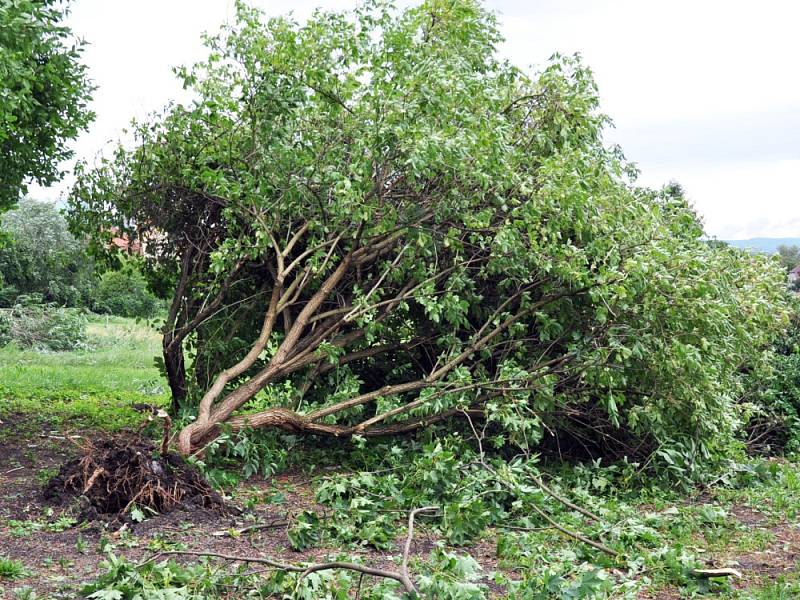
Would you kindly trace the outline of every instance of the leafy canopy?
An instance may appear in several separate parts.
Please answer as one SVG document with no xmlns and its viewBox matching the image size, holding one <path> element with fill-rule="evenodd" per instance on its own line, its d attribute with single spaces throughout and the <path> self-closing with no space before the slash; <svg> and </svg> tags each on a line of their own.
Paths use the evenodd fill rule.
<svg viewBox="0 0 800 600">
<path fill-rule="evenodd" d="M 73 40 L 69 29 L 60 23 L 66 14 L 62 3 L 57 0 L 3 0 L 0 4 L 0 165 L 0 212 L 14 205 L 26 188 L 26 182 L 32 180 L 46 186 L 61 178 L 58 163 L 71 157 L 73 153 L 65 144 L 77 136 L 94 117 L 88 106 L 92 87 L 87 78 L 86 67 L 79 61 L 83 45 Z"/>
</svg>

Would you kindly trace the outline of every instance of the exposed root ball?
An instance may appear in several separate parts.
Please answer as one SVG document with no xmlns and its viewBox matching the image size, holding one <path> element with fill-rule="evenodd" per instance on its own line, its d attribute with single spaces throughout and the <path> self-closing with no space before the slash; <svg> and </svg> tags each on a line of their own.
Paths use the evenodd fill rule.
<svg viewBox="0 0 800 600">
<path fill-rule="evenodd" d="M 178 506 L 223 509 L 223 499 L 213 490 L 196 469 L 186 464 L 180 456 L 174 453 L 160 455 L 152 443 L 144 439 L 127 436 L 118 436 L 86 445 L 82 456 L 63 465 L 58 474 L 47 483 L 44 494 L 47 499 L 61 501 L 66 497 L 83 496 L 84 517 L 90 517 L 92 513 L 113 514 L 124 514 L 134 505 L 149 508 L 162 514 Z"/>
</svg>

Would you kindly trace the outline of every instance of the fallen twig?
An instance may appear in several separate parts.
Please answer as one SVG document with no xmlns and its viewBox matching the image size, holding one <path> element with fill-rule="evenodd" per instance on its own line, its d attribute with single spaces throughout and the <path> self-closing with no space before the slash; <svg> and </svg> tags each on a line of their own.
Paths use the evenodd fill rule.
<svg viewBox="0 0 800 600">
<path fill-rule="evenodd" d="M 414 530 L 414 521 L 417 514 L 438 510 L 438 507 L 434 506 L 428 506 L 412 510 L 409 514 L 408 521 L 408 530 L 403 552 L 401 564 L 401 572 L 409 582 L 410 578 L 408 571 L 408 561 Z"/>
<path fill-rule="evenodd" d="M 501 524 L 497 524 L 493 527 L 515 531 L 532 532 L 547 531 L 555 528 L 551 525 L 540 527 L 532 527 L 518 526 Z"/>
<path fill-rule="evenodd" d="M 597 522 L 602 522 L 602 519 L 587 509 L 581 507 L 571 502 L 558 494 L 549 487 L 538 477 L 534 475 L 530 475 L 534 482 L 546 493 L 556 500 L 572 510 L 576 511 L 585 516 Z"/>
<path fill-rule="evenodd" d="M 415 589 L 410 579 L 405 575 L 399 572 L 365 566 L 354 563 L 344 562 L 330 562 L 328 563 L 314 564 L 303 570 L 298 580 L 298 585 L 303 578 L 312 573 L 324 570 L 339 569 L 351 570 L 369 575 L 391 579 L 399 582 L 407 593 L 414 593 Z"/>
<path fill-rule="evenodd" d="M 143 566 L 162 556 L 179 555 L 185 555 L 203 557 L 211 557 L 236 562 L 240 562 L 262 564 L 285 571 L 302 573 L 305 569 L 304 567 L 280 562 L 271 558 L 242 556 L 224 554 L 205 551 L 177 550 L 160 551 L 135 566 L 139 568 Z"/>
<path fill-rule="evenodd" d="M 534 504 L 531 504 L 532 508 L 546 521 L 554 528 L 564 534 L 603 552 L 615 557 L 619 554 L 612 549 L 605 545 L 594 541 L 574 531 L 567 529 L 559 524 L 538 507 Z"/>
<path fill-rule="evenodd" d="M 361 572 L 359 579 L 356 592 L 355 600 L 360 600 L 361 596 L 361 591 L 363 580 L 365 574 Z"/>
<path fill-rule="evenodd" d="M 402 556 L 400 570 L 394 571 L 365 567 L 351 563 L 334 562 L 309 566 L 300 576 L 298 580 L 298 585 L 303 578 L 309 574 L 318 571 L 338 568 L 354 570 L 364 574 L 392 579 L 399 582 L 407 593 L 415 593 L 416 591 L 408 570 L 408 561 L 413 537 L 415 518 L 417 514 L 439 510 L 435 505 L 411 510 L 408 517 L 408 530 Z"/>
</svg>

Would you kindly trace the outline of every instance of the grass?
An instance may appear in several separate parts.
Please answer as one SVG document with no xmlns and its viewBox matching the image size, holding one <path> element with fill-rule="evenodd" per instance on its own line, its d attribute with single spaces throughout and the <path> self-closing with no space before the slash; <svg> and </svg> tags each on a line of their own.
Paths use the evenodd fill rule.
<svg viewBox="0 0 800 600">
<path fill-rule="evenodd" d="M 772 477 L 779 476 L 780 485 L 774 486 L 747 485 L 739 487 L 720 488 L 717 494 L 721 501 L 742 504 L 767 515 L 771 523 L 775 524 L 787 519 L 793 522 L 797 522 L 797 518 L 800 513 L 800 473 L 796 464 L 773 462 L 765 462 L 766 467 Z"/>
<path fill-rule="evenodd" d="M 0 579 L 14 579 L 22 577 L 26 572 L 23 564 L 19 561 L 10 559 L 0 555 Z"/>
<path fill-rule="evenodd" d="M 723 598 L 730 598 L 730 600 L 797 600 L 800 596 L 800 570 L 790 574 L 778 577 L 774 580 L 753 586 L 747 589 L 733 591 L 729 596 L 723 596 Z"/>
<path fill-rule="evenodd" d="M 129 405 L 136 402 L 163 404 L 167 402 L 166 383 L 154 364 L 154 358 L 160 355 L 160 334 L 153 328 L 128 318 L 95 316 L 90 319 L 87 330 L 91 349 L 68 352 L 42 352 L 18 349 L 13 344 L 0 349 L 0 418 L 13 413 L 40 414 L 54 428 L 87 426 L 115 430 L 141 421 L 140 415 L 128 409 Z"/>
</svg>

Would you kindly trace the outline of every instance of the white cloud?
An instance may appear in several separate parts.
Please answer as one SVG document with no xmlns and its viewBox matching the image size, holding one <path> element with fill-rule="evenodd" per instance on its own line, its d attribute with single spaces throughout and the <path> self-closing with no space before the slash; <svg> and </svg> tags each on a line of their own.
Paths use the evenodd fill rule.
<svg viewBox="0 0 800 600">
<path fill-rule="evenodd" d="M 500 9 L 507 40 L 505 51 L 519 62 L 540 62 L 556 50 L 565 53 L 581 52 L 596 73 L 607 111 L 618 120 L 648 122 L 735 114 L 796 106 L 800 100 L 800 78 L 792 76 L 800 49 L 796 28 L 800 18 L 800 3 L 784 0 L 763 0 L 757 3 L 745 0 L 673 0 L 669 1 L 613 0 L 545 0 L 536 2 L 499 1 L 490 3 Z"/>
<path fill-rule="evenodd" d="M 753 237 L 800 237 L 800 159 L 769 162 L 749 162 L 733 163 L 716 166 L 684 167 L 681 171 L 680 181 L 689 198 L 703 215 L 707 232 L 721 239 L 745 239 Z M 652 169 L 642 172 L 641 184 L 657 187 L 674 177 L 673 171 Z"/>
</svg>

